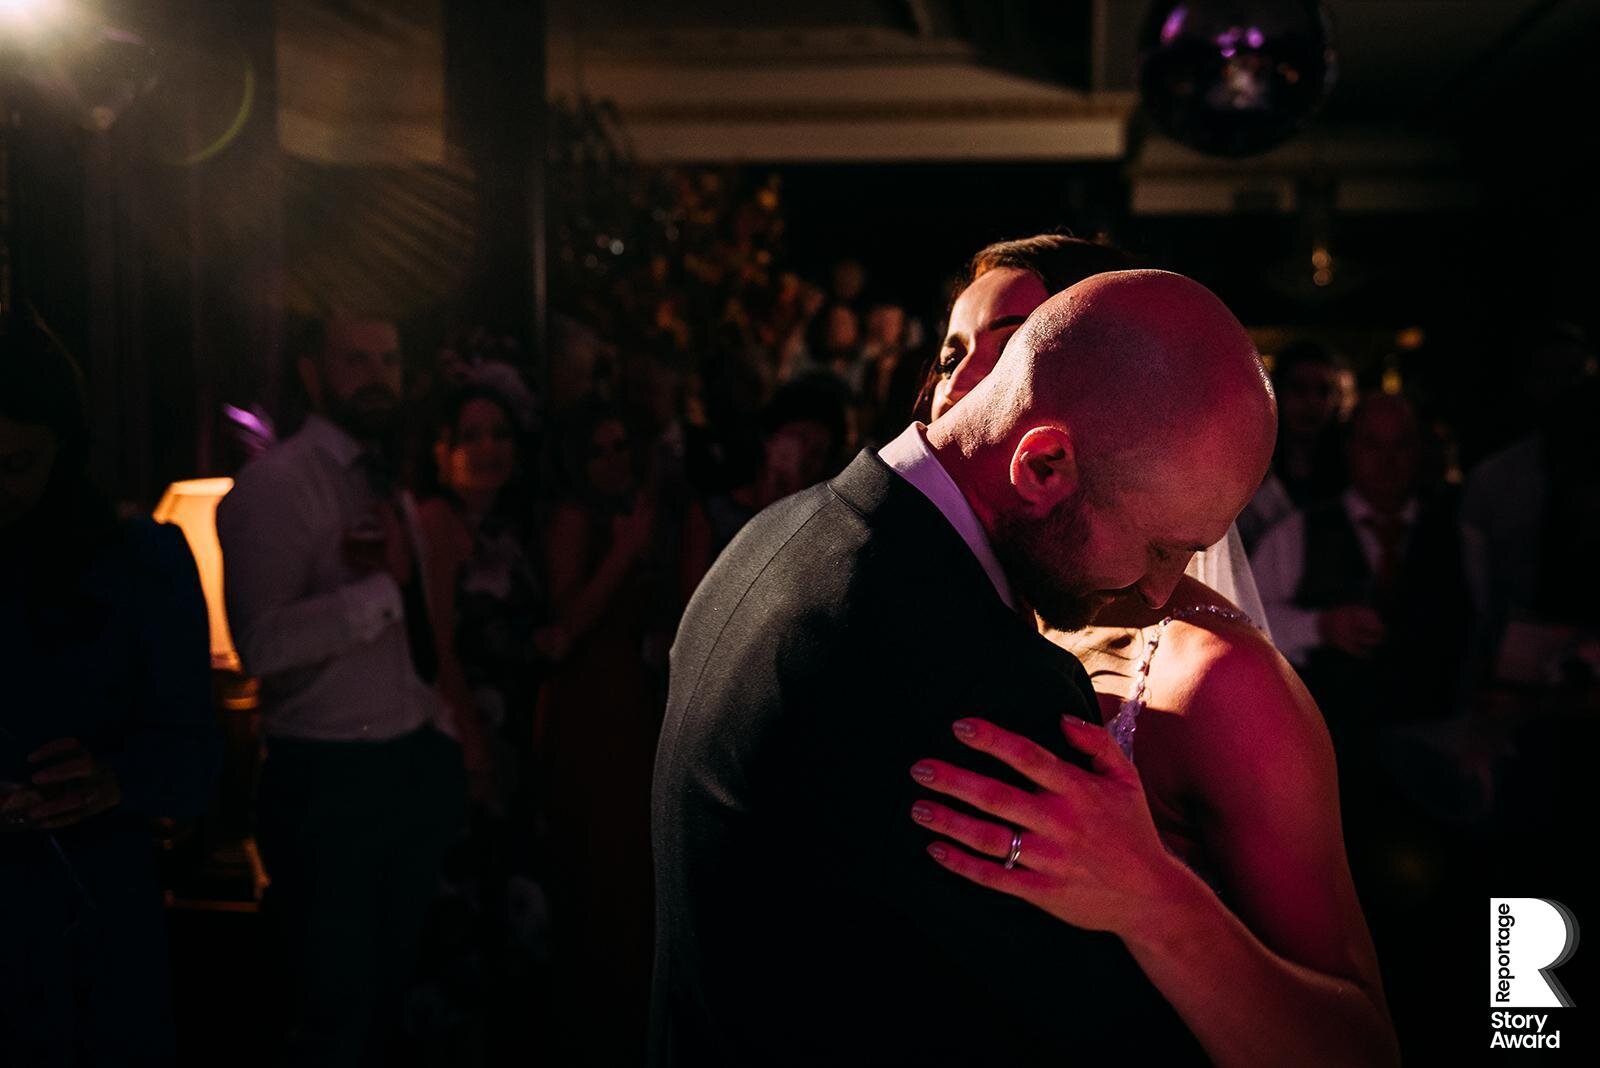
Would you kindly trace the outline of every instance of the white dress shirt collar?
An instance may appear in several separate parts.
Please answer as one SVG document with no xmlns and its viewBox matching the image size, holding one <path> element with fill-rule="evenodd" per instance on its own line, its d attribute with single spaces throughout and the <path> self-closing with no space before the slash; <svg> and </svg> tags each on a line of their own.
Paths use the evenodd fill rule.
<svg viewBox="0 0 1600 1068">
<path fill-rule="evenodd" d="M 926 497 L 941 513 L 967 545 L 989 578 L 1001 600 L 1011 609 L 1016 610 L 1016 604 L 1006 575 L 994 553 L 987 535 L 961 490 L 940 463 L 925 439 L 926 425 L 915 421 L 897 437 L 879 450 L 879 457 L 898 474 Z"/>
<path fill-rule="evenodd" d="M 1343 496 L 1343 506 L 1352 524 L 1359 530 L 1363 528 L 1369 519 L 1382 518 L 1382 514 L 1363 497 L 1353 489 L 1348 489 Z M 1415 525 L 1419 511 L 1419 505 L 1416 497 L 1411 497 L 1394 517 L 1407 529 Z"/>
</svg>

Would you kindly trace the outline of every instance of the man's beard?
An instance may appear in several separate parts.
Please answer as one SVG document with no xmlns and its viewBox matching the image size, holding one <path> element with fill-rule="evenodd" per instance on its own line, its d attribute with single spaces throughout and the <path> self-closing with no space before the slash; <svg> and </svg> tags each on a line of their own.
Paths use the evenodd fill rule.
<svg viewBox="0 0 1600 1068">
<path fill-rule="evenodd" d="M 384 439 L 397 428 L 399 417 L 399 398 L 389 389 L 380 385 L 368 385 L 357 390 L 347 397 L 329 397 L 326 406 L 326 415 L 357 439 L 368 440 Z"/>
<path fill-rule="evenodd" d="M 1085 490 L 1081 489 L 1040 521 L 1007 515 L 997 521 L 993 538 L 993 549 L 1011 583 L 1047 625 L 1058 631 L 1075 631 L 1088 627 L 1106 599 L 1083 581 L 1082 550 L 1089 537 Z"/>
</svg>

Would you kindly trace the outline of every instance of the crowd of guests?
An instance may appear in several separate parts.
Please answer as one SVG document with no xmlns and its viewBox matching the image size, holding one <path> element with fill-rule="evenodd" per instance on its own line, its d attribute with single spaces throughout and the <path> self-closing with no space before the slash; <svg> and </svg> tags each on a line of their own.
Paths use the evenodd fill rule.
<svg viewBox="0 0 1600 1068">
<path fill-rule="evenodd" d="M 541 971 L 552 979 L 549 1046 L 571 1063 L 628 1064 L 642 1056 L 653 938 L 648 796 L 672 637 L 684 602 L 720 550 L 759 509 L 834 472 L 859 438 L 849 374 L 865 375 L 866 360 L 899 360 L 886 325 L 866 358 L 838 313 L 829 357 L 818 359 L 804 343 L 783 358 L 801 368 L 773 377 L 767 396 L 742 419 L 716 424 L 694 414 L 727 402 L 695 396 L 663 352 L 600 351 L 576 396 L 549 406 L 515 360 L 515 345 L 483 329 L 453 335 L 408 376 L 395 323 L 338 309 L 293 331 L 292 357 L 305 403 L 304 420 L 245 466 L 218 511 L 229 621 L 245 671 L 260 676 L 265 757 L 257 802 L 257 836 L 270 883 L 262 907 L 279 954 L 283 1056 L 293 1063 L 351 1063 L 432 1054 L 449 1061 L 470 1046 L 506 1043 L 508 1020 L 483 1018 L 494 989 Z"/>
<path fill-rule="evenodd" d="M 1239 522 L 1276 642 L 1317 695 L 1351 779 L 1346 795 L 1359 805 L 1364 792 L 1355 787 L 1373 767 L 1378 728 L 1467 718 L 1510 688 L 1556 685 L 1581 680 L 1586 650 L 1577 634 L 1590 618 L 1582 593 L 1594 584 L 1594 563 L 1579 547 L 1592 525 L 1596 400 L 1595 348 L 1576 327 L 1550 322 L 1521 331 L 1507 356 L 1509 393 L 1498 410 L 1507 444 L 1462 471 L 1452 469 L 1449 424 L 1420 415 L 1416 404 L 1401 391 L 1355 392 L 1349 370 L 1332 350 L 1309 341 L 1290 347 L 1275 361 L 1274 378 L 1280 405 L 1279 441 L 1271 472 Z"/>
<path fill-rule="evenodd" d="M 1600 388 L 1594 345 L 1574 326 L 1546 322 L 1518 332 L 1505 356 L 1508 371 L 1493 433 L 1510 442 L 1462 471 L 1451 469 L 1450 424 L 1421 414 L 1402 392 L 1355 392 L 1348 369 L 1331 349 L 1306 342 L 1280 354 L 1274 375 L 1280 407 L 1279 443 L 1268 479 L 1239 521 L 1276 645 L 1300 673 L 1322 711 L 1337 753 L 1346 843 L 1381 956 L 1402 1039 L 1435 1033 L 1446 1025 L 1429 966 L 1448 954 L 1466 907 L 1441 908 L 1451 886 L 1493 886 L 1517 879 L 1570 888 L 1578 870 L 1560 847 L 1585 802 L 1573 755 L 1592 748 L 1600 699 L 1600 654 L 1591 595 L 1597 575 L 1596 556 L 1585 550 L 1597 526 L 1595 462 L 1600 459 Z"/>
<path fill-rule="evenodd" d="M 515 343 L 487 329 L 463 330 L 424 353 L 407 352 L 394 322 L 342 308 L 304 322 L 290 345 L 305 418 L 241 471 L 218 511 L 229 621 L 245 671 L 260 678 L 265 747 L 255 832 L 271 882 L 262 910 L 273 931 L 277 1055 L 285 1064 L 454 1062 L 489 1045 L 543 1044 L 563 1063 L 636 1064 L 643 1055 L 652 941 L 649 788 L 671 642 L 682 607 L 719 552 L 767 504 L 834 474 L 858 448 L 880 445 L 962 391 L 939 324 L 875 293 L 859 263 L 842 261 L 822 287 L 785 273 L 724 303 L 709 323 L 686 323 L 665 272 L 630 295 L 634 313 L 595 328 L 561 320 L 548 375 L 535 378 Z M 1527 434 L 1460 476 L 1436 430 L 1399 391 L 1362 391 L 1336 352 L 1309 340 L 1270 355 L 1280 411 L 1278 448 L 1263 488 L 1239 520 L 1275 641 L 1318 699 L 1338 752 L 1346 827 L 1360 890 L 1404 904 L 1426 892 L 1392 854 L 1397 810 L 1451 825 L 1513 820 L 1550 802 L 1537 771 L 1507 772 L 1512 754 L 1562 760 L 1559 730 L 1531 749 L 1522 730 L 1596 697 L 1591 591 L 1596 584 L 1596 351 L 1578 330 L 1555 325 L 1528 332 L 1512 354 Z M 89 485 L 81 401 L 68 358 L 38 324 L 7 317 L 0 363 L 0 618 L 12 701 L 0 721 L 4 816 L 4 883 L 7 919 L 0 1013 L 44 1050 L 140 1040 L 155 1064 L 171 1057 L 154 870 L 141 855 L 142 817 L 194 815 L 216 771 L 203 605 L 192 562 L 172 531 L 117 520 Z M 533 1039 L 482 1019 L 493 989 L 529 973 L 551 976 L 549 1033 Z M 51 960 L 48 984 L 18 962 Z"/>
</svg>

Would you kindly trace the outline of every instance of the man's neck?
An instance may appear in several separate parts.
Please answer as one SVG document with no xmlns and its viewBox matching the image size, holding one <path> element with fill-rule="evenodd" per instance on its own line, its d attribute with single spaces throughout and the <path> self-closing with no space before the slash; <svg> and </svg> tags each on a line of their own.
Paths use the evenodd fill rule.
<svg viewBox="0 0 1600 1068">
<path fill-rule="evenodd" d="M 936 459 L 960 491 L 987 536 L 993 541 L 996 523 L 996 510 L 979 490 L 983 484 L 982 471 L 988 461 L 984 450 L 970 435 L 964 436 L 951 420 L 947 419 L 928 426 L 924 436 Z"/>
</svg>

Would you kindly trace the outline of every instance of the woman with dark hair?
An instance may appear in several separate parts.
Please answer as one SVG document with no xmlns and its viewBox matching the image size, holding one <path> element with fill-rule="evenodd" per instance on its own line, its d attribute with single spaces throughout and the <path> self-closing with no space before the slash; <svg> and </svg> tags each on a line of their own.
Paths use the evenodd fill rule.
<svg viewBox="0 0 1600 1068">
<path fill-rule="evenodd" d="M 650 784 L 662 702 L 660 684 L 643 657 L 660 563 L 652 555 L 656 511 L 638 479 L 639 461 L 629 427 L 616 408 L 591 400 L 569 415 L 557 442 L 568 495 L 555 506 L 546 535 L 547 570 L 555 616 L 570 641 L 569 653 L 550 679 L 542 745 L 552 859 L 552 920 L 558 968 L 570 976 L 571 1011 L 564 1014 L 583 1037 L 572 1055 L 579 1064 L 635 1063 L 642 1059 L 652 950 L 652 906 L 649 825 Z"/>
<path fill-rule="evenodd" d="M 426 551 L 424 567 L 438 657 L 437 686 L 452 712 L 461 742 L 472 802 L 467 836 L 457 844 L 446 866 L 448 890 L 435 907 L 440 920 L 430 954 L 436 994 L 453 1007 L 438 1018 L 480 1019 L 491 1003 L 485 992 L 525 974 L 544 949 L 540 914 L 528 911 L 539 898 L 545 876 L 538 837 L 540 823 L 535 765 L 535 725 L 541 687 L 567 646 L 563 632 L 551 623 L 548 589 L 525 519 L 532 490 L 526 479 L 524 426 L 506 396 L 490 384 L 471 383 L 451 388 L 431 413 L 428 468 L 422 480 L 429 495 L 417 508 Z"/>
<path fill-rule="evenodd" d="M 193 558 L 181 531 L 144 520 L 118 521 L 87 475 L 88 434 L 76 367 L 44 325 L 12 313 L 0 319 L 0 673 L 6 692 L 0 707 L 0 1051 L 16 1064 L 170 1063 L 175 1057 L 161 898 L 151 832 L 155 819 L 194 817 L 204 808 L 219 763 L 220 739 L 212 713 L 208 616 Z"/>
<path fill-rule="evenodd" d="M 435 492 L 418 507 L 418 519 L 429 549 L 426 568 L 439 660 L 438 686 L 456 716 L 475 800 L 504 812 L 526 777 L 521 768 L 533 746 L 533 725 L 538 689 L 549 668 L 565 652 L 565 634 L 551 623 L 547 587 L 529 549 L 528 533 L 520 519 L 525 497 L 518 416 L 504 395 L 487 384 L 468 384 L 451 391 L 434 414 L 431 445 Z"/>
</svg>

